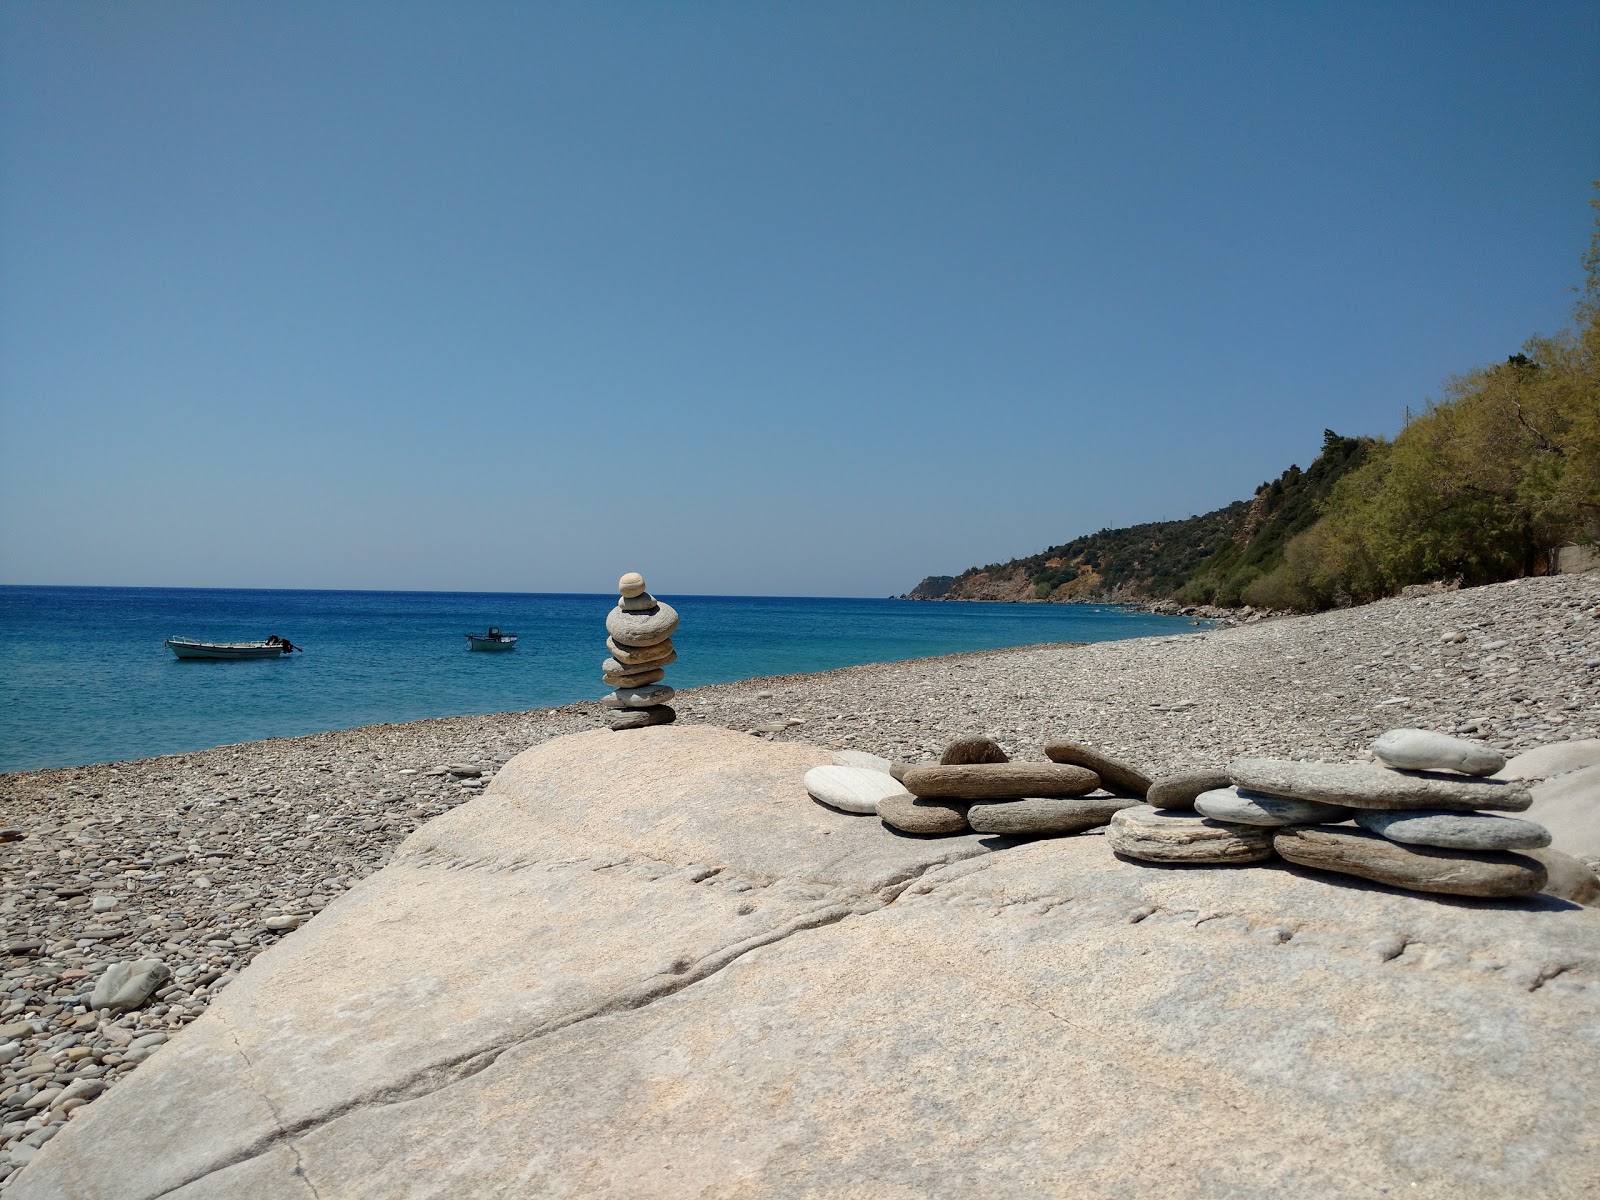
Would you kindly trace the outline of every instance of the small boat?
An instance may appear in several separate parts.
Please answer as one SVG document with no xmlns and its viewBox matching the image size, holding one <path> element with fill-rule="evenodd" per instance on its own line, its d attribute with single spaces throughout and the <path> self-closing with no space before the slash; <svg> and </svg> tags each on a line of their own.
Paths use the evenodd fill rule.
<svg viewBox="0 0 1600 1200">
<path fill-rule="evenodd" d="M 166 638 L 165 645 L 180 659 L 203 659 L 218 660 L 276 658 L 303 649 L 294 645 L 287 639 L 272 634 L 266 641 L 254 642 L 211 643 L 182 638 Z"/>
<path fill-rule="evenodd" d="M 486 635 L 466 633 L 470 650 L 479 651 L 498 651 L 515 649 L 518 636 L 515 632 L 504 632 L 498 627 L 491 626 Z"/>
</svg>

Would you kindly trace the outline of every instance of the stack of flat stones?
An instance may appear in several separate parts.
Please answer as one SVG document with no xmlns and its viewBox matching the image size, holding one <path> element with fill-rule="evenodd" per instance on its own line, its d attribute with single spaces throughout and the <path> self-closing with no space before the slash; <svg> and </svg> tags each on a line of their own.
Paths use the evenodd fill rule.
<svg viewBox="0 0 1600 1200">
<path fill-rule="evenodd" d="M 1255 863 L 1276 855 L 1303 866 L 1343 873 L 1410 890 L 1510 899 L 1540 891 L 1547 881 L 1544 863 L 1518 851 L 1548 847 L 1551 835 L 1540 825 L 1498 813 L 1523 811 L 1532 802 L 1529 788 L 1521 781 L 1485 778 L 1504 766 L 1503 755 L 1485 746 L 1428 730 L 1400 729 L 1383 734 L 1371 747 L 1378 763 L 1326 763 L 1241 757 L 1223 770 L 1196 770 L 1156 780 L 1147 792 L 1148 806 L 1117 813 L 1107 836 L 1117 854 L 1150 863 Z"/>
<path fill-rule="evenodd" d="M 672 607 L 649 595 L 644 578 L 634 571 L 621 576 L 618 586 L 620 600 L 606 617 L 608 658 L 602 664 L 604 682 L 616 689 L 603 699 L 607 723 L 612 730 L 625 730 L 674 722 L 676 711 L 667 702 L 675 696 L 672 688 L 660 682 L 664 678 L 666 666 L 677 659 L 671 638 L 678 624 L 678 614 Z"/>
</svg>

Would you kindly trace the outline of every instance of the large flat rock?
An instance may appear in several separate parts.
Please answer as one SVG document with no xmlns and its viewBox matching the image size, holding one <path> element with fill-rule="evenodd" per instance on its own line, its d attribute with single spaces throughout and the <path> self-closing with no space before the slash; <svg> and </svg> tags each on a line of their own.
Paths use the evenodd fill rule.
<svg viewBox="0 0 1600 1200">
<path fill-rule="evenodd" d="M 528 1196 L 973 1196 L 1586 1195 L 1600 1188 L 1600 913 L 1544 897 L 1513 902 L 1428 898 L 1272 863 L 1224 869 L 1143 866 L 1118 860 L 1098 835 L 1016 845 L 976 836 L 931 840 L 897 837 L 876 820 L 830 812 L 807 798 L 800 779 L 829 754 L 700 726 L 562 738 L 518 757 L 483 796 L 418 831 L 389 865 L 260 958 L 203 1016 L 46 1146 L 14 1183 L 18 1199 Z"/>
</svg>

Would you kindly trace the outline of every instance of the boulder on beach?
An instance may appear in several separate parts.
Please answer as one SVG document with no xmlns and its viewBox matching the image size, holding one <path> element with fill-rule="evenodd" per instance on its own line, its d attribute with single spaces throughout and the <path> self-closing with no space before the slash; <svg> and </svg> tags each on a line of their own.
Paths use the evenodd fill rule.
<svg viewBox="0 0 1600 1200">
<path fill-rule="evenodd" d="M 812 802 L 801 781 L 832 754 L 710 727 L 661 726 L 617 738 L 602 730 L 553 740 L 513 759 L 482 794 L 416 831 L 392 860 L 258 958 L 191 1026 L 47 1141 L 11 1183 L 7 1200 L 269 1200 L 470 1197 L 1141 1195 L 1578 1196 L 1600 1190 L 1600 912 L 1548 897 L 1502 901 L 1425 897 L 1271 861 L 1238 870 L 1125 863 L 1097 836 L 1017 843 L 989 835 L 912 839 Z"/>
</svg>

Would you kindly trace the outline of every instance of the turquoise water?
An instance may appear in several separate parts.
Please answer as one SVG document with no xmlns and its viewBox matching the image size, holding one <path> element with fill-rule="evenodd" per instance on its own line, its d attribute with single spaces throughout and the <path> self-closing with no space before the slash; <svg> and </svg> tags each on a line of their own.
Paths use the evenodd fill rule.
<svg viewBox="0 0 1600 1200">
<path fill-rule="evenodd" d="M 375 723 L 548 707 L 601 696 L 605 616 L 616 597 L 597 595 L 0 587 L 0 771 L 118 760 Z M 673 596 L 682 619 L 667 682 L 682 687 L 959 652 L 1048 642 L 1109 640 L 1193 630 L 1187 620 L 1088 606 L 921 603 L 891 600 Z M 216 641 L 261 639 L 276 632 L 306 649 L 285 659 L 228 662 L 178 661 L 162 644 L 169 635 Z M 469 653 L 464 634 L 493 624 L 521 634 L 519 647 L 507 653 Z"/>
</svg>

